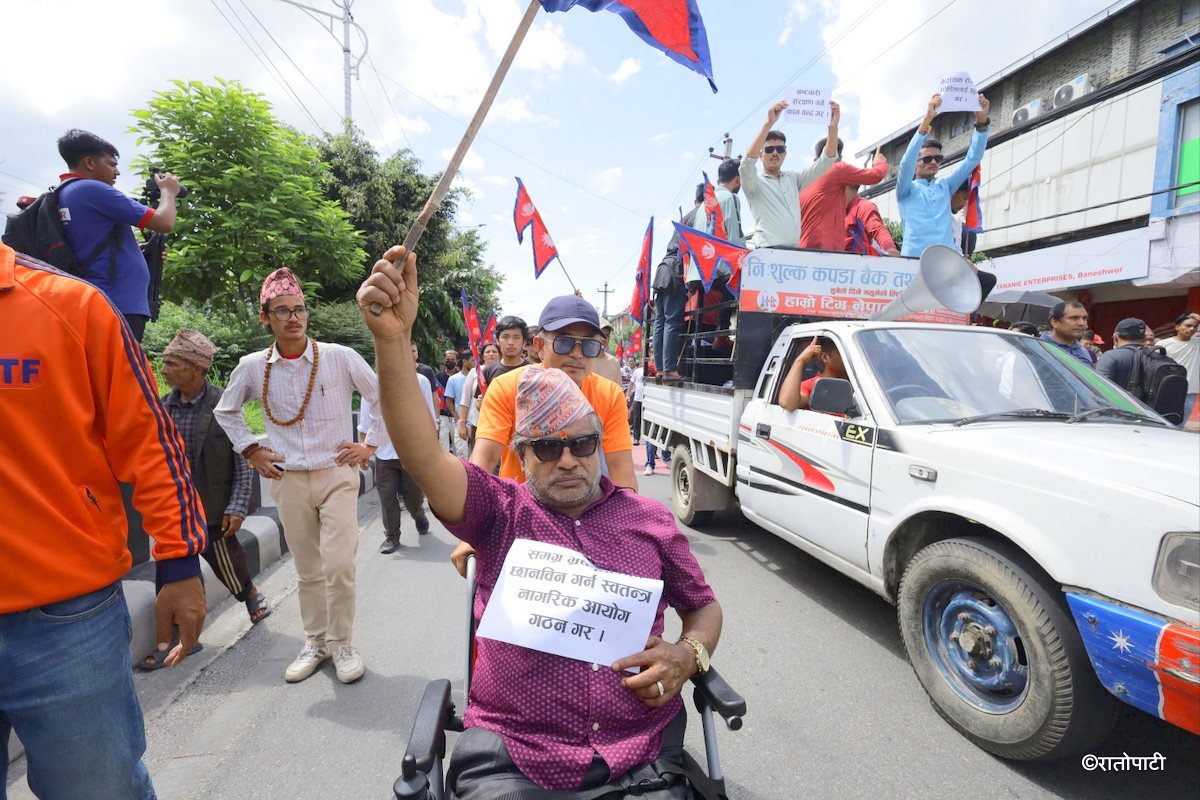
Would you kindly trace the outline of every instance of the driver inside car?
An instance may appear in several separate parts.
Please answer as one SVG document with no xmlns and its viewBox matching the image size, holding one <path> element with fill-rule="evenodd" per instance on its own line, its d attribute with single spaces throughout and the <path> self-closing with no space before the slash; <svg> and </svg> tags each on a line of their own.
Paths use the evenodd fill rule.
<svg viewBox="0 0 1200 800">
<path fill-rule="evenodd" d="M 464 725 L 451 760 L 446 786 L 457 800 L 515 797 L 541 789 L 567 791 L 614 786 L 613 799 L 636 795 L 645 800 L 671 800 L 688 796 L 682 772 L 683 705 L 679 690 L 698 672 L 705 671 L 722 629 L 722 611 L 672 513 L 658 502 L 611 483 L 600 471 L 600 422 L 576 384 L 562 371 L 535 366 L 524 369 L 517 385 L 513 448 L 525 473 L 525 484 L 499 478 L 444 451 L 428 418 L 408 412 L 423 402 L 410 345 L 419 296 L 415 258 L 400 247 L 390 249 L 358 292 L 358 302 L 375 341 L 383 418 L 404 467 L 425 492 L 432 510 L 452 533 L 480 553 L 475 615 L 481 616 L 494 592 L 510 548 L 518 537 L 574 550 L 600 569 L 663 581 L 663 589 L 644 648 L 608 664 L 590 663 L 495 639 L 479 637 Z M 667 605 L 677 610 L 683 633 L 676 642 L 662 639 Z M 662 787 L 643 794 L 641 781 Z M 377 302 L 384 310 L 376 316 L 367 309 Z"/>
<path fill-rule="evenodd" d="M 816 382 L 823 378 L 832 378 L 849 379 L 842 357 L 834 341 L 828 337 L 814 336 L 808 346 L 795 358 L 784 379 L 778 395 L 778 404 L 787 411 L 809 408 L 811 395 Z M 823 363 L 823 371 L 807 379 L 803 377 L 806 366 L 817 361 Z"/>
</svg>

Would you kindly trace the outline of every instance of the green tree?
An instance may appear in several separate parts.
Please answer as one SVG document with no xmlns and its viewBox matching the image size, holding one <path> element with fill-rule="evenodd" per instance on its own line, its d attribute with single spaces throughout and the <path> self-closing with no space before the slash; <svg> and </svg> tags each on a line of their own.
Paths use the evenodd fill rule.
<svg viewBox="0 0 1200 800">
<path fill-rule="evenodd" d="M 310 140 L 328 167 L 323 186 L 326 197 L 339 203 L 347 211 L 354 226 L 362 233 L 366 253 L 359 270 L 364 277 L 380 254 L 402 241 L 432 192 L 440 175 L 423 175 L 420 161 L 404 149 L 383 160 L 357 128 Z M 470 196 L 466 189 L 453 189 L 431 218 L 417 250 L 422 297 L 414 338 L 423 357 L 439 364 L 441 350 L 463 345 L 466 335 L 461 316 L 460 291 L 464 288 L 483 314 L 495 307 L 502 276 L 484 261 L 486 246 L 474 229 L 463 230 L 454 227 L 458 206 Z M 330 301 L 351 301 L 358 284 L 349 287 L 323 286 L 319 296 Z M 339 331 L 351 322 L 349 314 L 330 314 L 330 323 L 340 323 Z"/>
<path fill-rule="evenodd" d="M 138 144 L 148 146 L 149 155 L 135 159 L 134 168 L 147 175 L 152 164 L 172 171 L 191 191 L 180 203 L 178 220 L 169 241 L 163 281 L 163 299 L 179 302 L 188 298 L 215 306 L 225 302 L 255 303 L 264 276 L 280 266 L 294 267 L 309 291 L 319 287 L 345 288 L 357 285 L 365 257 L 360 237 L 343 208 L 323 195 L 329 169 L 302 135 L 278 122 L 265 98 L 236 82 L 218 79 L 217 85 L 174 80 L 174 89 L 156 92 L 146 108 L 133 111 Z"/>
<path fill-rule="evenodd" d="M 901 222 L 889 218 L 885 218 L 884 223 L 893 239 L 897 249 L 902 249 L 903 233 L 903 226 Z M 983 251 L 977 251 L 969 258 L 972 262 L 977 264 L 982 262 L 988 260 L 989 256 Z"/>
</svg>

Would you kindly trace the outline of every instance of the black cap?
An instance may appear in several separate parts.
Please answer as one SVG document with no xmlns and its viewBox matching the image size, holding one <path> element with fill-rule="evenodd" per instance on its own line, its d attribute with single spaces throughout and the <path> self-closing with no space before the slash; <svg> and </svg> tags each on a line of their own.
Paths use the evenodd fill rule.
<svg viewBox="0 0 1200 800">
<path fill-rule="evenodd" d="M 1146 325 L 1144 321 L 1136 318 L 1126 318 L 1119 322 L 1115 329 L 1115 334 L 1123 339 L 1132 340 L 1142 340 L 1146 332 Z"/>
<path fill-rule="evenodd" d="M 540 329 L 553 332 L 577 323 L 583 323 L 592 326 L 597 333 L 602 333 L 599 316 L 594 307 L 583 299 L 575 295 L 568 295 L 554 298 L 548 302 L 543 310 L 539 319 L 539 325 Z"/>
</svg>

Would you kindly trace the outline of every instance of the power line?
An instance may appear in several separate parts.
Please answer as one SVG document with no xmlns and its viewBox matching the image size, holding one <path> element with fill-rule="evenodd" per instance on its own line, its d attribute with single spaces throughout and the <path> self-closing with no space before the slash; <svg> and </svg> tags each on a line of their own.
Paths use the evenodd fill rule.
<svg viewBox="0 0 1200 800">
<path fill-rule="evenodd" d="M 322 126 L 283 80 L 272 71 L 271 67 L 255 50 L 217 3 L 216 0 L 209 0 L 210 3 L 226 22 L 245 47 L 268 73 L 278 83 L 288 96 L 296 102 L 318 129 L 324 131 Z M 233 13 L 232 5 L 229 12 Z"/>
<path fill-rule="evenodd" d="M 241 4 L 272 41 L 288 61 L 312 88 L 318 95 L 339 117 L 341 113 L 331 101 L 327 99 L 316 85 L 292 58 L 286 49 L 278 42 L 265 25 L 257 16 L 244 0 L 238 0 Z"/>
<path fill-rule="evenodd" d="M 4 170 L 0 170 L 0 173 L 16 180 L 20 183 L 30 186 L 38 187 L 40 191 L 45 191 L 46 189 L 38 184 Z"/>
<path fill-rule="evenodd" d="M 868 67 L 872 65 L 923 27 L 935 19 L 957 2 L 957 0 L 951 0 L 947 4 L 937 11 L 883 51 L 870 61 L 865 64 L 834 87 L 835 90 L 843 87 L 860 74 Z"/>
<path fill-rule="evenodd" d="M 374 66 L 373 59 L 368 52 L 367 59 L 368 63 L 375 75 L 395 120 L 405 141 L 408 150 L 412 152 L 413 148 L 399 115 L 391 99 L 390 94 L 384 85 L 379 70 Z"/>
<path fill-rule="evenodd" d="M 381 138 L 383 137 L 383 129 L 370 104 L 365 91 L 360 82 L 359 87 L 360 93 L 367 108 L 370 117 L 378 130 L 379 130 Z"/>
<path fill-rule="evenodd" d="M 1200 180 L 1198 180 L 1138 195 L 1113 200 L 1079 209 L 1057 213 L 1033 219 L 985 229 L 984 233 L 989 233 L 1050 220 L 1074 214 L 1084 213 L 1089 211 L 1136 200 L 1143 199 L 1157 195 L 1193 187 L 1200 186 Z"/>
</svg>

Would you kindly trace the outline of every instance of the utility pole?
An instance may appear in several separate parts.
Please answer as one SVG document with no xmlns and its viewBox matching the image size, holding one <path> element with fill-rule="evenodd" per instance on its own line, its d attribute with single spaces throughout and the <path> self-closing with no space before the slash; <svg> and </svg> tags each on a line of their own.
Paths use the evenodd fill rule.
<svg viewBox="0 0 1200 800">
<path fill-rule="evenodd" d="M 351 10 L 354 0 L 333 0 L 335 6 L 340 9 L 341 13 L 336 14 L 309 6 L 295 0 L 279 0 L 301 9 L 328 31 L 333 38 L 341 44 L 343 54 L 344 102 L 343 126 L 349 129 L 352 117 L 351 77 L 359 78 L 359 68 L 368 51 L 368 41 L 365 29 L 354 21 Z M 351 39 L 351 26 L 357 30 L 362 39 L 363 51 L 352 64 Z M 334 32 L 333 26 L 339 20 L 342 24 L 342 35 L 340 39 Z M 325 23 L 312 15 L 319 15 L 328 19 Z"/>
<path fill-rule="evenodd" d="M 604 282 L 604 289 L 597 289 L 598 292 L 604 295 L 602 318 L 603 316 L 606 320 L 608 316 L 607 307 L 608 294 L 615 293 L 615 290 L 608 290 L 608 282 Z"/>
</svg>

